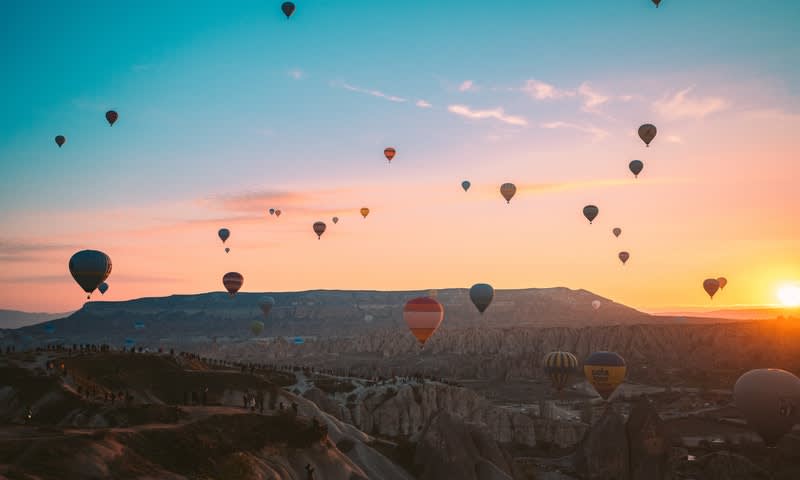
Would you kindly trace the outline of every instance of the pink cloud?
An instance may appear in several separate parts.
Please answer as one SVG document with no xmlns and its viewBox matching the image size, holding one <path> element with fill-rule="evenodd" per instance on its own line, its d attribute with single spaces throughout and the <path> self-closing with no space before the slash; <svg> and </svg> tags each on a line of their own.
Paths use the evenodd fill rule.
<svg viewBox="0 0 800 480">
<path fill-rule="evenodd" d="M 688 118 L 699 119 L 709 115 L 726 109 L 730 106 L 730 102 L 723 98 L 710 96 L 708 97 L 690 97 L 689 95 L 694 87 L 689 87 L 672 95 L 667 95 L 661 99 L 654 102 L 652 107 L 655 112 L 668 119 L 675 119 Z"/>
<path fill-rule="evenodd" d="M 503 108 L 498 107 L 494 109 L 484 110 L 473 110 L 469 107 L 465 105 L 450 105 L 447 110 L 452 113 L 472 119 L 495 119 L 511 125 L 525 126 L 528 122 L 524 117 L 511 115 L 507 115 Z"/>
<path fill-rule="evenodd" d="M 550 84 L 534 79 L 529 79 L 521 89 L 525 93 L 532 98 L 539 100 L 559 99 L 562 98 L 575 96 L 575 91 L 560 89 Z"/>
</svg>

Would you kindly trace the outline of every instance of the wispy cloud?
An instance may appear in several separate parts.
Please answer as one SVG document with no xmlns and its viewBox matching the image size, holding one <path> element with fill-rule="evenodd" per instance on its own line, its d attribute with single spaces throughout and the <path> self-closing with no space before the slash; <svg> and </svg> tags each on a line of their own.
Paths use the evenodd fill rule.
<svg viewBox="0 0 800 480">
<path fill-rule="evenodd" d="M 422 108 L 428 108 L 432 107 L 431 103 L 427 102 L 426 100 L 420 99 L 415 103 L 416 106 Z"/>
<path fill-rule="evenodd" d="M 385 99 L 390 101 L 399 103 L 406 102 L 407 99 L 400 97 L 388 94 L 378 90 L 366 89 L 359 87 L 354 86 L 343 82 L 337 85 L 347 90 L 372 96 Z"/>
<path fill-rule="evenodd" d="M 666 137 L 666 141 L 670 143 L 682 144 L 683 142 L 682 138 L 680 136 L 676 135 L 669 135 L 667 136 Z"/>
<path fill-rule="evenodd" d="M 583 98 L 583 110 L 589 112 L 596 112 L 597 108 L 609 101 L 610 97 L 602 94 L 593 89 L 587 82 L 583 82 L 578 88 L 578 92 Z"/>
<path fill-rule="evenodd" d="M 659 114 L 668 119 L 675 119 L 688 118 L 699 119 L 711 114 L 717 112 L 727 109 L 730 104 L 727 100 L 720 97 L 690 97 L 689 95 L 694 87 L 689 87 L 672 95 L 666 95 L 661 99 L 654 102 L 652 106 L 654 111 Z"/>
<path fill-rule="evenodd" d="M 575 96 L 575 91 L 560 89 L 553 85 L 534 79 L 529 79 L 521 89 L 522 92 L 535 99 L 540 100 L 558 99 Z"/>
<path fill-rule="evenodd" d="M 0 255 L 13 255 L 49 252 L 69 250 L 78 248 L 78 246 L 72 244 L 52 243 L 44 243 L 5 239 L 0 239 Z"/>
<path fill-rule="evenodd" d="M 472 80 L 466 80 L 460 84 L 458 88 L 458 91 L 463 92 L 472 91 L 476 91 L 478 88 L 474 83 Z"/>
<path fill-rule="evenodd" d="M 591 125 L 582 125 L 568 122 L 558 121 L 548 122 L 540 124 L 540 127 L 548 129 L 560 129 L 564 128 L 577 130 L 592 135 L 595 140 L 600 140 L 604 139 L 610 135 L 609 132 L 601 128 Z"/>
<path fill-rule="evenodd" d="M 291 69 L 287 72 L 288 76 L 296 80 L 300 80 L 304 78 L 305 78 L 306 74 L 300 69 L 294 68 L 296 69 Z"/>
<path fill-rule="evenodd" d="M 472 119 L 494 119 L 513 125 L 524 126 L 528 124 L 527 120 L 524 117 L 506 114 L 503 108 L 499 107 L 487 110 L 474 110 L 465 105 L 448 105 L 448 111 L 455 114 Z"/>
</svg>

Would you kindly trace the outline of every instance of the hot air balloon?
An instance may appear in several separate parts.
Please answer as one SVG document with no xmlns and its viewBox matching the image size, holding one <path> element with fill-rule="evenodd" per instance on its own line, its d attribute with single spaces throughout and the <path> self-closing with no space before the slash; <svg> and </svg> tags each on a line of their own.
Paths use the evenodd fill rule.
<svg viewBox="0 0 800 480">
<path fill-rule="evenodd" d="M 722 290 L 727 284 L 727 279 L 724 277 L 718 277 L 717 280 L 719 284 L 719 289 Z"/>
<path fill-rule="evenodd" d="M 396 153 L 396 149 L 392 147 L 388 147 L 384 149 L 384 154 L 388 161 L 389 163 L 395 157 Z"/>
<path fill-rule="evenodd" d="M 470 182 L 466 180 L 462 181 L 461 185 L 464 191 L 467 192 L 469 189 L 471 185 L 471 182 Z"/>
<path fill-rule="evenodd" d="M 230 233 L 229 229 L 226 228 L 222 228 L 218 230 L 218 235 L 224 244 L 229 237 Z"/>
<path fill-rule="evenodd" d="M 572 353 L 560 351 L 553 351 L 545 355 L 542 363 L 545 374 L 549 377 L 554 388 L 559 392 L 566 387 L 577 370 L 578 366 L 578 360 Z"/>
<path fill-rule="evenodd" d="M 57 135 L 55 138 L 55 142 L 59 148 L 63 146 L 63 145 L 66 141 L 66 138 L 62 135 Z"/>
<path fill-rule="evenodd" d="M 224 249 L 226 253 L 229 253 L 230 249 L 231 248 L 227 247 Z"/>
<path fill-rule="evenodd" d="M 638 174 L 643 170 L 644 165 L 642 161 L 640 160 L 634 160 L 629 163 L 629 168 L 631 172 L 635 175 L 635 178 L 638 178 Z"/>
<path fill-rule="evenodd" d="M 655 5 L 658 8 L 661 1 L 662 0 L 652 0 L 652 1 Z"/>
<path fill-rule="evenodd" d="M 118 117 L 118 113 L 114 110 L 110 110 L 106 112 L 105 117 L 110 126 L 114 126 L 112 125 L 117 121 Z"/>
<path fill-rule="evenodd" d="M 612 234 L 613 232 L 614 236 L 618 238 L 621 234 L 622 233 L 622 229 L 618 227 L 616 227 L 612 229 Z"/>
<path fill-rule="evenodd" d="M 229 293 L 231 297 L 234 297 L 241 287 L 242 287 L 244 279 L 240 273 L 236 272 L 227 272 L 223 277 L 223 284 L 225 288 Z"/>
<path fill-rule="evenodd" d="M 626 371 L 626 365 L 624 359 L 618 354 L 614 352 L 604 351 L 599 351 L 591 354 L 584 362 L 584 373 L 586 378 L 593 386 L 603 399 L 607 400 L 624 380 Z"/>
<path fill-rule="evenodd" d="M 269 210 L 269 214 L 272 215 L 276 214 L 275 213 L 275 209 L 274 208 L 270 208 Z"/>
<path fill-rule="evenodd" d="M 105 281 L 98 286 L 98 289 L 103 296 L 106 291 L 107 291 L 109 287 L 107 283 Z"/>
<path fill-rule="evenodd" d="M 264 323 L 260 321 L 253 321 L 250 326 L 250 331 L 256 336 L 260 335 L 263 332 L 264 328 Z"/>
<path fill-rule="evenodd" d="M 720 284 L 718 280 L 713 278 L 710 278 L 703 281 L 703 287 L 706 292 L 712 300 L 714 295 L 718 290 L 720 288 Z"/>
<path fill-rule="evenodd" d="M 403 317 L 411 331 L 421 345 L 424 346 L 425 342 L 432 336 L 441 323 L 444 315 L 444 308 L 438 301 L 430 297 L 419 297 L 408 301 L 403 310 Z"/>
<path fill-rule="evenodd" d="M 619 252 L 618 257 L 623 264 L 624 265 L 628 260 L 630 256 L 629 252 L 625 251 L 621 251 L 623 252 Z"/>
<path fill-rule="evenodd" d="M 75 280 L 87 294 L 87 298 L 90 298 L 91 293 L 102 283 L 107 279 L 111 272 L 112 266 L 111 259 L 103 252 L 92 250 L 83 250 L 74 254 L 69 261 L 69 270 Z"/>
<path fill-rule="evenodd" d="M 595 205 L 588 205 L 583 208 L 583 215 L 589 220 L 590 224 L 591 224 L 593 220 L 598 216 L 599 210 Z"/>
<path fill-rule="evenodd" d="M 284 13 L 288 20 L 294 12 L 295 10 L 295 4 L 292 2 L 287 2 L 289 1 L 285 2 L 281 5 L 281 10 Z"/>
<path fill-rule="evenodd" d="M 360 212 L 364 219 L 365 218 L 366 218 L 370 212 L 369 208 L 364 207 L 360 209 Z"/>
<path fill-rule="evenodd" d="M 644 124 L 639 127 L 638 131 L 638 135 L 646 145 L 648 147 L 657 134 L 657 130 L 655 126 L 651 124 Z"/>
<path fill-rule="evenodd" d="M 594 310 L 598 310 L 601 306 L 601 302 L 598 300 L 593 300 L 591 303 L 592 307 Z"/>
<path fill-rule="evenodd" d="M 275 300 L 271 297 L 263 297 L 259 303 L 259 307 L 260 307 L 266 319 L 268 317 L 271 310 L 275 303 Z"/>
<path fill-rule="evenodd" d="M 276 208 L 275 213 L 276 217 L 280 217 L 281 213 L 282 213 L 281 210 L 277 209 Z"/>
<path fill-rule="evenodd" d="M 800 379 L 788 371 L 770 368 L 750 370 L 741 376 L 734 385 L 734 402 L 737 408 L 743 415 L 749 424 L 761 437 L 767 446 L 774 447 L 783 435 L 791 431 L 794 425 L 800 421 Z"/>
<path fill-rule="evenodd" d="M 326 224 L 324 222 L 318 221 L 313 224 L 313 231 L 318 235 L 318 239 L 321 239 L 321 235 L 325 232 L 326 228 Z"/>
<path fill-rule="evenodd" d="M 339 219 L 338 217 L 333 217 L 332 220 L 333 223 L 336 224 L 338 223 Z"/>
<path fill-rule="evenodd" d="M 469 295 L 472 302 L 481 314 L 486 310 L 493 300 L 494 290 L 491 285 L 483 283 L 473 285 L 470 289 Z"/>
<path fill-rule="evenodd" d="M 505 198 L 508 204 L 510 201 L 516 193 L 516 186 L 512 183 L 505 183 L 501 185 L 500 190 L 501 195 Z"/>
</svg>

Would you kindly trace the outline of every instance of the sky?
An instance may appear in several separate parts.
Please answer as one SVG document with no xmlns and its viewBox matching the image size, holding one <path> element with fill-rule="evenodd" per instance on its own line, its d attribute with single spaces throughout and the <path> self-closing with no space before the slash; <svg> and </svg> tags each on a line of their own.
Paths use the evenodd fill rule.
<svg viewBox="0 0 800 480">
<path fill-rule="evenodd" d="M 499 289 L 562 286 L 585 289 L 642 310 L 777 304 L 779 289 L 800 284 L 800 170 L 794 133 L 800 126 L 799 4 L 794 1 L 663 1 L 657 10 L 649 0 L 548 2 L 512 1 L 297 1 L 297 12 L 287 21 L 278 1 L 194 2 L 80 2 L 74 5 L 33 0 L 7 8 L 0 21 L 0 106 L 0 308 L 53 312 L 77 309 L 87 300 L 66 267 L 71 255 L 82 248 L 106 251 L 114 264 L 104 301 L 222 290 L 222 274 L 236 270 L 246 277 L 242 291 L 291 291 L 313 289 L 427 289 L 465 287 L 484 281 Z M 704 278 L 726 276 L 729 285 L 710 300 L 701 287 Z M 648 149 L 635 133 L 642 123 L 655 123 L 659 133 Z M 499 185 L 512 181 L 519 189 L 509 205 L 500 196 Z M 587 203 L 599 206 L 600 214 L 590 226 L 580 211 Z M 645 162 L 637 180 L 626 167 L 633 158 Z M 119 112 L 119 121 L 110 128 L 103 115 L 109 108 Z M 318 241 L 311 224 L 325 220 L 328 229 Z M 216 230 L 230 228 L 227 255 Z M 382 155 L 388 145 L 398 150 L 390 165 Z M 616 256 L 629 250 L 631 259 L 623 266 Z M 54 136 L 66 135 L 67 143 L 58 149 Z M 280 219 L 266 213 L 269 208 L 282 209 Z M 358 213 L 364 205 L 372 211 L 365 220 Z M 462 179 L 473 183 L 468 193 L 461 189 Z"/>
</svg>

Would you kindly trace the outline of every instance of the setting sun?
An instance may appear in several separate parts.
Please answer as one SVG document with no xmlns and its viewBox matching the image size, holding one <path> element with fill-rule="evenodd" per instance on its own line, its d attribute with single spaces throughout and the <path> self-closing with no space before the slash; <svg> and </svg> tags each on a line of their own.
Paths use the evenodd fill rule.
<svg viewBox="0 0 800 480">
<path fill-rule="evenodd" d="M 800 306 L 800 287 L 796 285 L 785 285 L 780 287 L 777 293 L 777 295 L 782 305 L 789 307 L 795 307 Z"/>
</svg>

